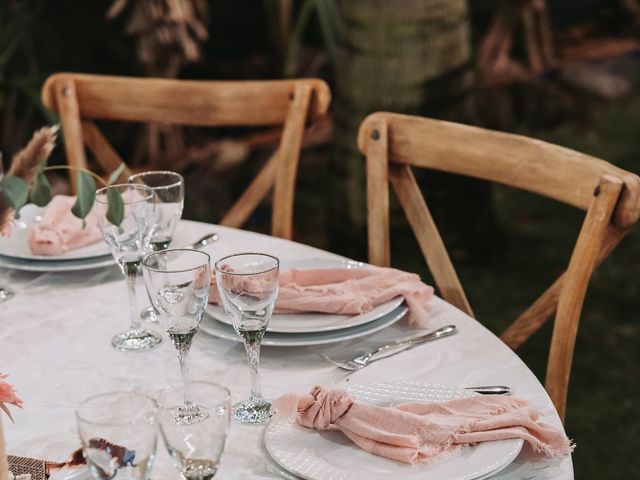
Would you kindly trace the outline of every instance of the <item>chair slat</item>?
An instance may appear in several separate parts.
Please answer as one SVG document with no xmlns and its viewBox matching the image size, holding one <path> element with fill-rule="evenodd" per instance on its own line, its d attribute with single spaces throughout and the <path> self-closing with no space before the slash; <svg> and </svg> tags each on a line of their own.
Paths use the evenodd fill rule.
<svg viewBox="0 0 640 480">
<path fill-rule="evenodd" d="M 71 79 L 66 79 L 56 84 L 53 93 L 55 97 L 57 106 L 63 129 L 65 149 L 67 153 L 68 164 L 75 168 L 70 170 L 71 189 L 75 193 L 77 173 L 74 169 L 88 168 L 84 147 L 82 128 L 79 113 L 79 108 L 76 93 L 75 82 Z"/>
<path fill-rule="evenodd" d="M 123 164 L 124 162 L 108 141 L 100 131 L 93 121 L 83 120 L 82 125 L 83 136 L 86 144 L 95 157 L 99 159 L 98 162 L 105 170 L 104 174 L 109 175 Z M 126 182 L 128 178 L 132 173 L 130 169 L 126 166 L 116 181 L 120 183 Z"/>
<path fill-rule="evenodd" d="M 454 268 L 442 239 L 413 174 L 409 166 L 390 165 L 389 177 L 400 202 L 403 208 L 436 283 L 443 298 L 472 317 L 474 316 L 460 281 Z"/>
<path fill-rule="evenodd" d="M 602 245 L 623 185 L 622 181 L 615 176 L 603 175 L 586 215 L 569 263 L 558 303 L 548 360 L 545 386 L 561 418 L 564 422 L 571 366 L 580 317 L 590 278 L 596 266 L 597 258 Z"/>
<path fill-rule="evenodd" d="M 296 177 L 304 132 L 304 127 L 308 112 L 312 92 L 309 85 L 299 84 L 294 88 L 294 94 L 286 120 L 279 148 L 279 162 L 274 189 L 272 224 L 272 235 L 284 238 L 292 238 L 293 230 L 293 207 Z"/>
</svg>

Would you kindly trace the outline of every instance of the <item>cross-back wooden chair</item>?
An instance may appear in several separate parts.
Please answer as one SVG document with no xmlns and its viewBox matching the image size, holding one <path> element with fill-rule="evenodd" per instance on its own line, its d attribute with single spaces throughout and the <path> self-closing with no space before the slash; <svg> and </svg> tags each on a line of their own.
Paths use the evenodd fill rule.
<svg viewBox="0 0 640 480">
<path fill-rule="evenodd" d="M 502 340 L 513 349 L 518 348 L 556 312 L 548 359 L 545 386 L 560 416 L 564 422 L 570 372 L 580 315 L 588 284 L 593 271 L 610 253 L 640 216 L 640 178 L 602 160 L 561 147 L 526 137 L 459 124 L 405 115 L 378 112 L 369 116 L 361 124 L 358 137 L 359 148 L 367 160 L 368 248 L 370 262 L 382 266 L 390 265 L 389 210 L 389 193 L 388 182 L 392 184 L 427 262 L 442 297 L 473 317 L 473 313 L 441 237 L 413 174 L 412 167 L 431 169 L 488 180 L 525 190 L 569 204 L 587 212 L 566 270 L 501 336 Z"/>
<path fill-rule="evenodd" d="M 42 90 L 43 103 L 61 117 L 67 161 L 71 166 L 87 168 L 85 144 L 95 157 L 96 161 L 107 173 L 116 169 L 123 161 L 95 124 L 95 120 L 110 120 L 214 127 L 221 126 L 282 126 L 281 140 L 277 149 L 219 224 L 240 228 L 273 187 L 272 218 L 272 235 L 291 239 L 293 224 L 293 205 L 297 170 L 302 141 L 306 125 L 323 117 L 327 112 L 330 100 L 330 91 L 325 82 L 317 79 L 260 81 L 193 81 L 106 76 L 66 73 L 59 73 L 48 78 Z M 131 172 L 126 168 L 119 180 L 124 181 Z"/>
</svg>

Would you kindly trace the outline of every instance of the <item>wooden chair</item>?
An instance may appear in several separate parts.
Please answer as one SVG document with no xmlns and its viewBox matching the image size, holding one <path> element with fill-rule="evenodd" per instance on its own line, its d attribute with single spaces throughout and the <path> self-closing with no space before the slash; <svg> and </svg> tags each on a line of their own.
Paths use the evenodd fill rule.
<svg viewBox="0 0 640 480">
<path fill-rule="evenodd" d="M 530 138 L 459 124 L 391 113 L 373 113 L 361 123 L 358 138 L 359 149 L 367 158 L 368 245 L 370 263 L 389 267 L 390 259 L 388 181 L 392 184 L 402 207 L 413 230 L 442 297 L 473 317 L 473 313 L 434 221 L 413 175 L 412 167 L 420 167 L 488 180 L 525 190 L 569 204 L 587 212 L 566 270 L 501 336 L 502 340 L 513 349 L 519 348 L 556 310 L 555 320 L 549 352 L 545 386 L 560 416 L 564 421 L 569 378 L 580 315 L 589 280 L 593 271 L 610 253 L 640 216 L 640 178 L 602 160 Z"/>
<path fill-rule="evenodd" d="M 65 73 L 59 73 L 48 78 L 42 89 L 42 97 L 45 105 L 59 114 L 61 119 L 68 162 L 71 166 L 87 168 L 85 144 L 94 155 L 98 164 L 108 173 L 116 169 L 123 161 L 97 127 L 94 120 L 112 120 L 214 127 L 219 126 L 282 126 L 283 130 L 278 148 L 219 224 L 235 227 L 241 227 L 273 186 L 272 235 L 290 239 L 292 235 L 293 209 L 296 175 L 302 141 L 306 123 L 318 120 L 327 113 L 330 100 L 330 90 L 324 81 L 315 79 L 264 81 L 193 81 L 105 76 Z M 126 168 L 119 180 L 124 182 L 131 171 Z"/>
</svg>

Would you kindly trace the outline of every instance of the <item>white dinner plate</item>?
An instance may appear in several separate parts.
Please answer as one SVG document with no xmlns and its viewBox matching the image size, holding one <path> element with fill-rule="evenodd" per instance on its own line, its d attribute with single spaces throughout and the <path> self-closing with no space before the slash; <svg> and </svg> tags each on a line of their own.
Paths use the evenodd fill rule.
<svg viewBox="0 0 640 480">
<path fill-rule="evenodd" d="M 400 306 L 378 319 L 365 324 L 354 327 L 333 331 L 304 333 L 289 333 L 267 332 L 261 342 L 262 346 L 282 346 L 293 347 L 298 346 L 321 345 L 349 340 L 368 335 L 388 327 L 404 317 L 408 310 L 406 306 Z M 238 342 L 243 341 L 230 325 L 222 323 L 205 314 L 199 329 L 208 334 L 221 338 Z"/>
<path fill-rule="evenodd" d="M 68 251 L 56 256 L 38 255 L 32 254 L 28 244 L 28 230 L 40 221 L 41 217 L 45 210 L 45 207 L 39 207 L 33 204 L 27 204 L 20 211 L 20 218 L 12 228 L 11 234 L 6 237 L 0 236 L 0 255 L 14 259 L 36 261 L 54 262 L 65 261 L 93 260 L 98 257 L 110 255 L 108 247 L 102 239 L 90 245 Z"/>
<path fill-rule="evenodd" d="M 359 315 L 346 315 L 319 313 L 301 313 L 273 314 L 268 327 L 267 332 L 295 333 L 328 332 L 363 325 L 379 318 L 396 309 L 403 301 L 403 297 L 398 297 L 376 307 L 370 311 Z M 350 260 L 336 259 L 316 259 L 301 260 L 282 260 L 280 268 L 285 269 L 296 268 L 300 269 L 323 268 L 367 268 L 366 264 Z M 208 304 L 205 311 L 212 317 L 231 326 L 231 321 L 220 305 Z"/>
<path fill-rule="evenodd" d="M 408 465 L 368 453 L 358 447 L 339 431 L 317 431 L 301 426 L 293 419 L 286 420 L 276 419 L 267 425 L 264 434 L 264 442 L 268 453 L 281 467 L 305 480 L 386 480 L 390 478 L 408 480 L 477 480 L 496 473 L 511 463 L 522 449 L 523 441 L 519 439 L 485 442 L 462 448 L 454 454 L 442 458 L 430 464 Z M 410 401 L 439 402 L 466 397 L 477 394 L 455 387 L 407 382 L 382 382 L 366 385 L 351 385 L 345 388 L 359 400 L 373 405 L 387 405 Z"/>
<path fill-rule="evenodd" d="M 117 265 L 115 261 L 111 255 L 107 256 L 102 256 L 87 260 L 37 261 L 17 259 L 9 257 L 4 257 L 0 255 L 0 268 L 4 268 L 16 270 L 36 272 L 60 272 L 75 271 L 108 267 Z"/>
<path fill-rule="evenodd" d="M 387 314 L 402 304 L 403 298 L 399 297 L 376 307 L 367 313 L 356 315 L 345 315 L 314 313 L 273 314 L 268 327 L 267 332 L 290 333 L 305 333 L 334 331 L 366 324 Z M 232 325 L 231 321 L 220 305 L 208 304 L 205 312 L 220 322 Z"/>
</svg>

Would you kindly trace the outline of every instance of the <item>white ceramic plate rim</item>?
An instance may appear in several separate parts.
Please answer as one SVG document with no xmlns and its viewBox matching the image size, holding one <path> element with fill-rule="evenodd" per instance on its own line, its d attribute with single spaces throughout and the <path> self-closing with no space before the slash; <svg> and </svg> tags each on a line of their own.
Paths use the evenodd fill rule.
<svg viewBox="0 0 640 480">
<path fill-rule="evenodd" d="M 91 260 L 69 260 L 57 262 L 55 261 L 44 262 L 40 261 L 33 261 L 14 259 L 8 257 L 4 258 L 0 255 L 0 268 L 4 268 L 16 270 L 36 272 L 58 272 L 75 271 L 113 266 L 118 265 L 110 254 L 108 257 L 101 257 Z"/>
<path fill-rule="evenodd" d="M 345 315 L 314 313 L 282 314 L 273 314 L 266 331 L 281 333 L 305 333 L 326 332 L 340 330 L 365 324 L 375 320 L 385 315 L 401 305 L 404 300 L 401 296 L 378 306 L 366 313 L 358 315 Z M 205 312 L 217 320 L 228 325 L 232 326 L 231 320 L 220 305 L 208 304 Z"/>
<path fill-rule="evenodd" d="M 337 331 L 306 333 L 289 333 L 267 332 L 260 345 L 267 346 L 273 346 L 294 347 L 299 346 L 322 345 L 354 339 L 377 332 L 395 323 L 405 316 L 408 310 L 405 306 L 399 306 L 391 312 L 378 319 L 363 325 Z M 213 318 L 206 315 L 200 325 L 200 330 L 211 335 L 236 342 L 242 342 L 242 340 L 231 326 L 222 323 Z"/>
<path fill-rule="evenodd" d="M 466 454 L 473 449 L 472 453 L 456 461 L 454 456 L 448 458 L 444 461 L 422 466 L 411 466 L 367 454 L 351 443 L 344 445 L 334 444 L 316 432 L 301 426 L 291 420 L 285 421 L 276 419 L 268 424 L 264 433 L 264 444 L 269 456 L 285 470 L 308 480 L 381 480 L 394 477 L 409 480 L 417 479 L 426 480 L 478 480 L 494 474 L 509 465 L 518 455 L 524 442 L 518 439 L 481 443 L 464 449 Z M 398 381 L 399 382 L 381 382 L 363 385 L 354 384 L 345 388 L 356 397 L 368 403 L 382 405 L 408 401 L 443 401 L 475 395 L 472 392 L 455 387 Z M 347 449 L 355 451 L 348 462 L 333 461 L 327 458 L 329 451 L 334 459 L 337 449 Z M 374 462 L 378 465 L 386 463 L 390 471 L 376 474 L 369 461 Z M 286 445 L 287 441 L 295 443 L 298 452 L 305 452 L 299 455 L 293 454 Z M 367 462 L 359 462 L 356 455 L 365 457 Z M 329 447 L 324 454 L 317 449 Z"/>
<path fill-rule="evenodd" d="M 36 218 L 44 213 L 46 207 L 39 207 L 33 204 L 27 204 L 20 211 L 21 216 L 19 221 L 27 225 L 27 229 L 14 224 L 11 234 L 7 237 L 0 236 L 0 255 L 14 259 L 51 262 L 56 261 L 84 260 L 93 259 L 103 256 L 110 255 L 108 247 L 102 239 L 95 243 L 54 256 L 36 255 L 32 254 L 29 248 L 27 240 L 28 229 L 37 223 Z"/>
<path fill-rule="evenodd" d="M 383 316 L 397 308 L 403 301 L 403 297 L 398 297 L 375 307 L 371 311 L 358 315 L 347 315 L 316 313 L 303 313 L 273 314 L 268 327 L 267 332 L 292 333 L 301 333 L 324 332 L 339 330 L 366 324 Z M 281 269 L 297 268 L 301 269 L 318 268 L 366 268 L 366 264 L 350 260 L 336 259 L 321 259 L 293 260 L 282 260 Z M 221 322 L 232 326 L 231 321 L 220 305 L 208 304 L 205 309 L 209 315 Z"/>
</svg>

